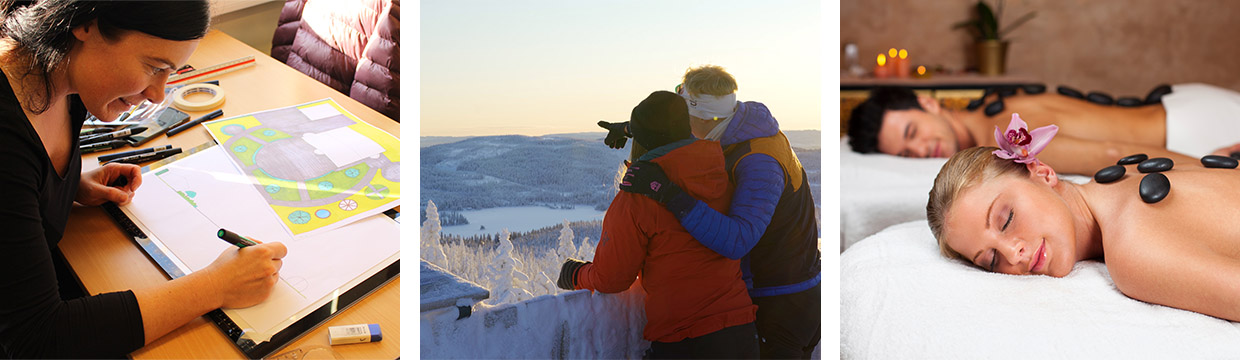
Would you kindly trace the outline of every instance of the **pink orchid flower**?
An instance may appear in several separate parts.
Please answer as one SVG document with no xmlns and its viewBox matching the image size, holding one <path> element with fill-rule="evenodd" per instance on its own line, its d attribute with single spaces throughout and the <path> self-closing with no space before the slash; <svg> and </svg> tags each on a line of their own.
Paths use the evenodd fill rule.
<svg viewBox="0 0 1240 360">
<path fill-rule="evenodd" d="M 1014 113 L 1005 133 L 1001 133 L 996 125 L 994 135 L 999 148 L 993 154 L 1004 159 L 1012 159 L 1018 163 L 1031 163 L 1037 161 L 1036 155 L 1042 151 L 1057 133 L 1058 129 L 1057 125 L 1048 125 L 1031 131 L 1027 131 L 1027 123 L 1021 119 L 1017 113 Z"/>
</svg>

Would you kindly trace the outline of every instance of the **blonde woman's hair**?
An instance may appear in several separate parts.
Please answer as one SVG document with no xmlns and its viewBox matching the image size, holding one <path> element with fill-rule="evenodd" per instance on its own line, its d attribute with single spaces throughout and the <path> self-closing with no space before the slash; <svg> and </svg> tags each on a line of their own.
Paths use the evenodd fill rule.
<svg viewBox="0 0 1240 360">
<path fill-rule="evenodd" d="M 929 225 L 938 243 L 942 256 L 970 261 L 946 244 L 943 236 L 945 217 L 955 200 L 964 190 L 984 181 L 1007 174 L 1028 176 L 1029 172 L 1025 165 L 1011 160 L 1004 160 L 992 154 L 998 147 L 973 147 L 961 151 L 955 154 L 945 163 L 936 177 L 932 188 L 929 193 L 929 198 L 926 208 Z"/>
<path fill-rule="evenodd" d="M 715 96 L 720 96 L 734 93 L 738 88 L 736 81 L 724 68 L 716 65 L 705 65 L 688 69 L 682 79 L 683 85 L 688 92 L 692 94 L 703 94 Z"/>
</svg>

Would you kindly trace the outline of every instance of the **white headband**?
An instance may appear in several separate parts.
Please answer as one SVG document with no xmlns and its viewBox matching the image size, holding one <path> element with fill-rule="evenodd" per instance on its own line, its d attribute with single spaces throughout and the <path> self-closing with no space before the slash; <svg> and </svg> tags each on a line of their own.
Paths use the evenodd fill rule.
<svg viewBox="0 0 1240 360">
<path fill-rule="evenodd" d="M 690 95 L 688 91 L 683 86 L 679 86 L 678 94 L 685 99 L 689 114 L 702 119 L 715 120 L 722 120 L 732 115 L 735 111 L 736 97 L 735 93 L 720 96 L 716 96 L 705 94 Z"/>
</svg>

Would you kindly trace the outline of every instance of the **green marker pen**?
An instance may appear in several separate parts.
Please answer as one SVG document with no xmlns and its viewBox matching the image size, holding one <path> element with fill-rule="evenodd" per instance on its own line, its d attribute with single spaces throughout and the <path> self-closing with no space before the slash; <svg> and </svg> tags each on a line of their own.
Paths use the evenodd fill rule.
<svg viewBox="0 0 1240 360">
<path fill-rule="evenodd" d="M 244 237 L 225 229 L 220 228 L 217 232 L 217 236 L 227 242 L 240 248 L 261 244 L 260 242 Z"/>
</svg>

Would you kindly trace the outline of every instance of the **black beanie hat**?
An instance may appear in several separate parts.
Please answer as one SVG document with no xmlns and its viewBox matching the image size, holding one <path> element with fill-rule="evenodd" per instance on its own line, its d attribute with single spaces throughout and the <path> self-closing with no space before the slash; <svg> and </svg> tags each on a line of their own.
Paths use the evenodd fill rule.
<svg viewBox="0 0 1240 360">
<path fill-rule="evenodd" d="M 630 131 L 634 141 L 647 149 L 651 150 L 669 143 L 691 137 L 687 107 L 684 99 L 675 93 L 664 91 L 657 91 L 652 93 L 632 110 L 630 122 Z"/>
</svg>

